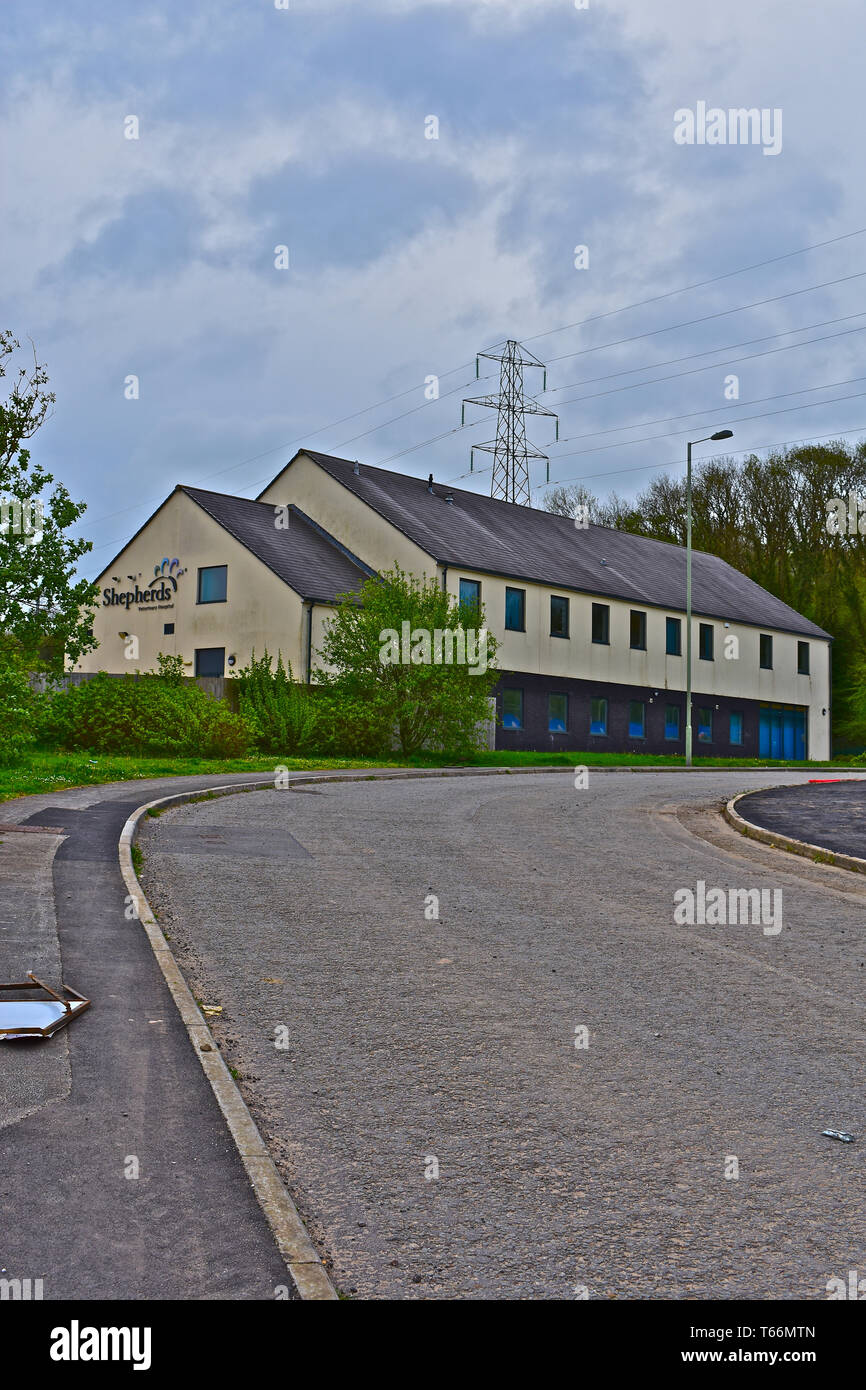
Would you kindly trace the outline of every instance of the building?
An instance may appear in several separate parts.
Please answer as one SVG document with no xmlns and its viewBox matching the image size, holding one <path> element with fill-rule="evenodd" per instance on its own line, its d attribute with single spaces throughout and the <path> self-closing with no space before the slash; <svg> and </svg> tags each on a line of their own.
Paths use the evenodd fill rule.
<svg viewBox="0 0 866 1390">
<path fill-rule="evenodd" d="M 191 675 L 223 675 L 246 664 L 252 651 L 281 651 L 298 679 L 315 678 L 316 652 L 338 594 L 355 591 L 373 573 L 396 565 L 415 574 L 435 575 L 456 600 L 481 599 L 488 628 L 500 639 L 497 748 L 682 753 L 685 728 L 685 549 L 598 526 L 578 527 L 570 519 L 303 449 L 283 468 L 255 501 L 179 485 L 100 576 L 101 602 L 93 625 L 99 648 L 80 661 L 77 671 L 152 669 L 160 652 L 181 655 Z M 830 755 L 830 636 L 717 557 L 693 552 L 693 724 L 696 755 L 827 759 Z"/>
</svg>

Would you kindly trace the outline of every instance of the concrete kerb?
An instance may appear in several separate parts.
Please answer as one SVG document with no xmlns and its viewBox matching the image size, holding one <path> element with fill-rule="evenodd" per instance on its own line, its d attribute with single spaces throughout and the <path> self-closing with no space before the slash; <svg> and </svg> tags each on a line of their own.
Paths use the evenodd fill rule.
<svg viewBox="0 0 866 1390">
<path fill-rule="evenodd" d="M 866 859 L 831 850 L 826 847 L 812 844 L 754 824 L 740 815 L 735 806 L 745 797 L 770 788 L 764 788 L 740 793 L 728 801 L 723 811 L 724 818 L 733 828 L 746 837 L 754 839 L 786 852 L 797 854 L 810 860 L 866 875 Z"/>
</svg>

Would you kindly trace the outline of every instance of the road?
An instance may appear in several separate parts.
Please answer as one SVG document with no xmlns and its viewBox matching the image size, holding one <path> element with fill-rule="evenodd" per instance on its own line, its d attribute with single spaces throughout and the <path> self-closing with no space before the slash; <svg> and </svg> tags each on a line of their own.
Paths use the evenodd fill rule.
<svg viewBox="0 0 866 1390">
<path fill-rule="evenodd" d="M 590 773 L 588 788 L 576 789 L 569 774 L 308 786 L 187 805 L 146 824 L 144 886 L 197 997 L 222 1009 L 213 1026 L 305 1221 L 340 1290 L 359 1298 L 825 1299 L 828 1279 L 866 1270 L 863 1067 L 866 886 L 851 876 L 746 841 L 717 819 L 716 806 L 743 789 L 805 780 L 801 773 Z M 674 894 L 711 888 L 781 890 L 781 931 L 766 932 L 761 924 L 677 925 Z M 856 1132 L 860 1142 L 848 1145 L 821 1137 L 825 1127 Z"/>
</svg>

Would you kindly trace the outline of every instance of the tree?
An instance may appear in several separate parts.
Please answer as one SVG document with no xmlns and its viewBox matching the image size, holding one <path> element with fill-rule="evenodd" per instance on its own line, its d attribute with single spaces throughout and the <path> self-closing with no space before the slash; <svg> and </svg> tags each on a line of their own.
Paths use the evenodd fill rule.
<svg viewBox="0 0 866 1390">
<path fill-rule="evenodd" d="M 483 629 L 483 609 L 459 605 L 434 579 L 418 579 L 397 567 L 367 581 L 359 594 L 343 595 L 323 638 L 317 677 L 351 712 L 353 718 L 362 720 L 381 748 L 388 748 L 396 736 L 404 755 L 425 748 L 450 752 L 468 751 L 479 745 L 479 723 L 489 718 L 488 698 L 499 673 L 494 670 L 497 641 Z"/>
<path fill-rule="evenodd" d="M 543 501 L 545 510 L 554 514 L 576 519 L 581 518 L 592 524 L 619 529 L 634 529 L 638 521 L 634 513 L 633 506 L 614 492 L 610 494 L 606 502 L 602 503 L 593 493 L 582 484 L 570 486 L 558 485 L 545 494 Z"/>
<path fill-rule="evenodd" d="M 55 479 L 31 460 L 26 444 L 42 425 L 55 398 L 46 388 L 48 379 L 44 365 L 39 363 L 34 350 L 33 365 L 18 369 L 9 395 L 0 405 L 0 637 L 13 644 L 28 663 L 62 671 L 64 654 L 74 661 L 96 645 L 91 635 L 91 612 L 99 589 L 85 579 L 74 579 L 74 572 L 81 557 L 92 549 L 91 542 L 67 535 L 87 507 L 72 500 L 64 484 L 56 483 L 46 505 L 42 496 Z M 21 345 L 8 330 L 0 332 L 0 377 L 5 377 L 10 360 Z"/>
</svg>

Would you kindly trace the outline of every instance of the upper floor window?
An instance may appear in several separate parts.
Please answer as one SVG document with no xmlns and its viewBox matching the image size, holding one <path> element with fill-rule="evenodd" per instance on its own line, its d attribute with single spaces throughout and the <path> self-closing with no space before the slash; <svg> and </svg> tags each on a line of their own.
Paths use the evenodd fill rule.
<svg viewBox="0 0 866 1390">
<path fill-rule="evenodd" d="M 476 610 L 480 610 L 481 598 L 481 581 L 460 577 L 459 582 L 459 603 L 461 607 Z"/>
<path fill-rule="evenodd" d="M 707 624 L 701 623 L 699 626 L 699 658 L 710 661 L 714 660 L 714 629 L 712 624 Z"/>
<path fill-rule="evenodd" d="M 797 646 L 797 670 L 799 674 L 810 674 L 810 644 L 805 641 L 798 641 Z"/>
<path fill-rule="evenodd" d="M 646 650 L 646 612 L 637 610 L 630 610 L 630 648 L 638 650 Z"/>
<path fill-rule="evenodd" d="M 760 667 L 763 669 L 773 669 L 773 639 L 771 635 L 761 633 L 760 636 Z"/>
<path fill-rule="evenodd" d="M 553 595 L 550 600 L 550 631 L 551 635 L 564 638 L 569 638 L 569 597 Z"/>
<path fill-rule="evenodd" d="M 682 651 L 681 634 L 682 624 L 681 619 L 673 617 L 666 617 L 666 655 L 680 656 Z"/>
<path fill-rule="evenodd" d="M 227 565 L 198 568 L 198 584 L 197 603 L 225 602 L 227 595 Z"/>
<path fill-rule="evenodd" d="M 525 606 L 526 590 L 506 587 L 505 592 L 505 629 L 513 631 L 525 631 Z"/>
<path fill-rule="evenodd" d="M 608 605 L 592 603 L 592 643 L 609 645 L 609 616 L 610 610 Z"/>
</svg>

